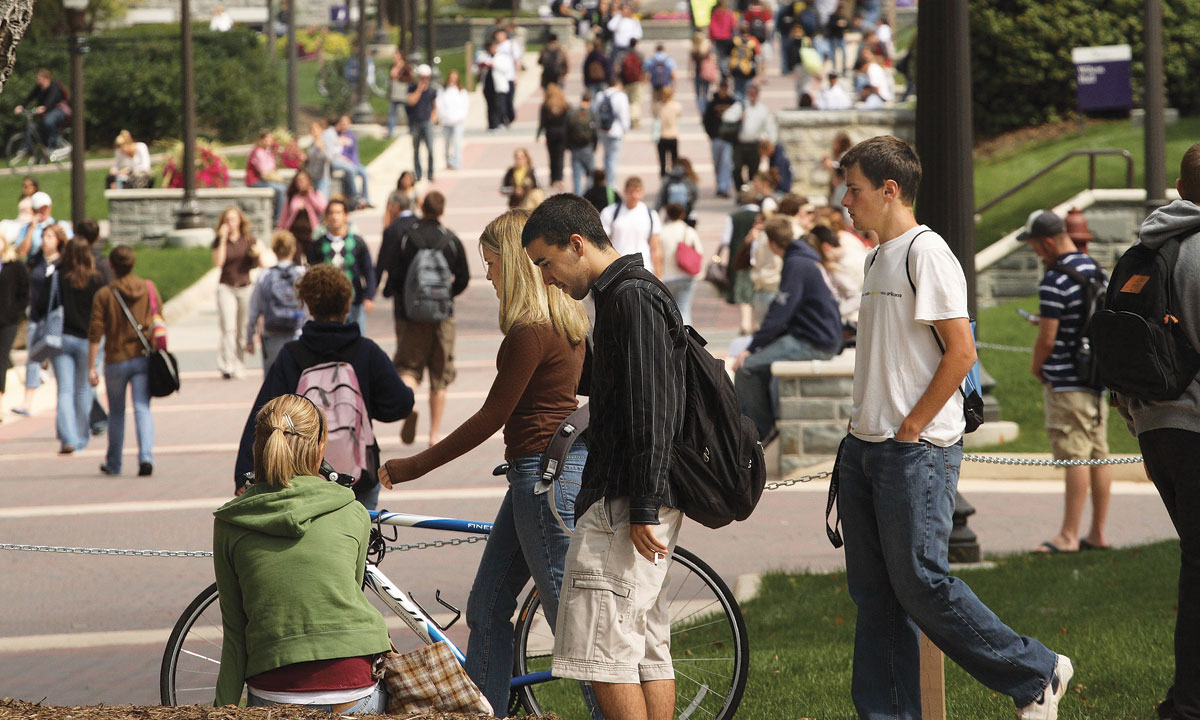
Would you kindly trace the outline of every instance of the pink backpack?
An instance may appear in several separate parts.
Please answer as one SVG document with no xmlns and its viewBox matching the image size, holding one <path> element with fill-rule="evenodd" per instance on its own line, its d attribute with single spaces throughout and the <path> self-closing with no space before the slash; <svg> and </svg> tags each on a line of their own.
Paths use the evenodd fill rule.
<svg viewBox="0 0 1200 720">
<path fill-rule="evenodd" d="M 355 371 L 348 362 L 330 361 L 312 365 L 302 372 L 295 392 L 311 400 L 326 416 L 328 437 L 325 459 L 338 472 L 362 480 L 365 471 L 374 471 L 367 452 L 375 443 L 372 426 Z"/>
</svg>

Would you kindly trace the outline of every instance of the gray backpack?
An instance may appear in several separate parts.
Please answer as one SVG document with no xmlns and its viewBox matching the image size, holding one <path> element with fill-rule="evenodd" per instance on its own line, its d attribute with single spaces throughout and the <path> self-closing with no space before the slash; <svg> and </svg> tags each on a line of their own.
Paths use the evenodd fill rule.
<svg viewBox="0 0 1200 720">
<path fill-rule="evenodd" d="M 417 250 L 406 271 L 403 298 L 405 316 L 410 321 L 428 323 L 439 323 L 451 317 L 453 308 L 453 276 L 443 251 L 451 236 L 443 226 L 439 236 L 432 241 L 419 239 L 410 232 L 404 236 L 402 242 L 414 242 L 417 246 Z"/>
</svg>

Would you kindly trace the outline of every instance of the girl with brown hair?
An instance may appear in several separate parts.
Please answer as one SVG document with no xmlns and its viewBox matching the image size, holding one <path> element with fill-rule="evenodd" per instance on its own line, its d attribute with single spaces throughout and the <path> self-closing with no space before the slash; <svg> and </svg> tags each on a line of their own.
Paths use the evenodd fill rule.
<svg viewBox="0 0 1200 720">
<path fill-rule="evenodd" d="M 539 119 L 539 125 L 535 139 L 545 132 L 550 164 L 550 180 L 552 188 L 560 193 L 563 189 L 563 167 L 567 141 L 568 112 L 568 104 L 561 86 L 552 83 L 545 88 L 545 100 L 541 108 Z"/>
<path fill-rule="evenodd" d="M 261 256 L 247 217 L 237 206 L 230 206 L 221 216 L 212 245 L 212 263 L 221 272 L 216 296 L 220 334 L 217 362 L 217 367 L 224 379 L 241 378 L 244 372 L 245 329 L 247 325 L 250 299 L 253 289 L 250 272 L 261 265 Z"/>
<path fill-rule="evenodd" d="M 60 304 L 64 311 L 62 350 L 52 360 L 58 390 L 56 424 L 57 434 L 60 440 L 60 454 L 70 454 L 87 446 L 90 436 L 89 412 L 91 408 L 87 338 L 94 296 L 105 284 L 103 278 L 95 269 L 90 246 L 85 239 L 75 238 L 66 243 L 54 279 L 55 290 L 47 300 L 47 312 Z M 59 225 L 52 228 L 62 242 L 66 234 Z"/>
</svg>

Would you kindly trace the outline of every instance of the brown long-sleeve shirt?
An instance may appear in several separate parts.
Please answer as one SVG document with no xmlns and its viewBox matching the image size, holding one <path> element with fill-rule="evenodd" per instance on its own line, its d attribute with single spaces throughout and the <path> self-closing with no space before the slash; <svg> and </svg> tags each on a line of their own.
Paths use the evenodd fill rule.
<svg viewBox="0 0 1200 720">
<path fill-rule="evenodd" d="M 429 449 L 410 457 L 389 460 L 385 466 L 394 483 L 419 477 L 475 448 L 503 426 L 506 461 L 544 452 L 558 426 L 578 406 L 576 397 L 585 351 L 584 343 L 573 346 L 548 324 L 514 327 L 503 340 L 497 355 L 497 375 L 482 407 L 447 437 Z"/>
</svg>

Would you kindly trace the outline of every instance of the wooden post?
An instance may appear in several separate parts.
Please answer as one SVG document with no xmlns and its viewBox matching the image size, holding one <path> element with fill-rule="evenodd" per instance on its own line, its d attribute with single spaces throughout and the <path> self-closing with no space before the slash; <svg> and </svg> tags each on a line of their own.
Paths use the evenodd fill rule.
<svg viewBox="0 0 1200 720">
<path fill-rule="evenodd" d="M 941 650 L 922 633 L 920 639 L 921 646 L 920 657 L 920 682 L 922 713 L 923 720 L 946 720 L 944 656 Z"/>
</svg>

